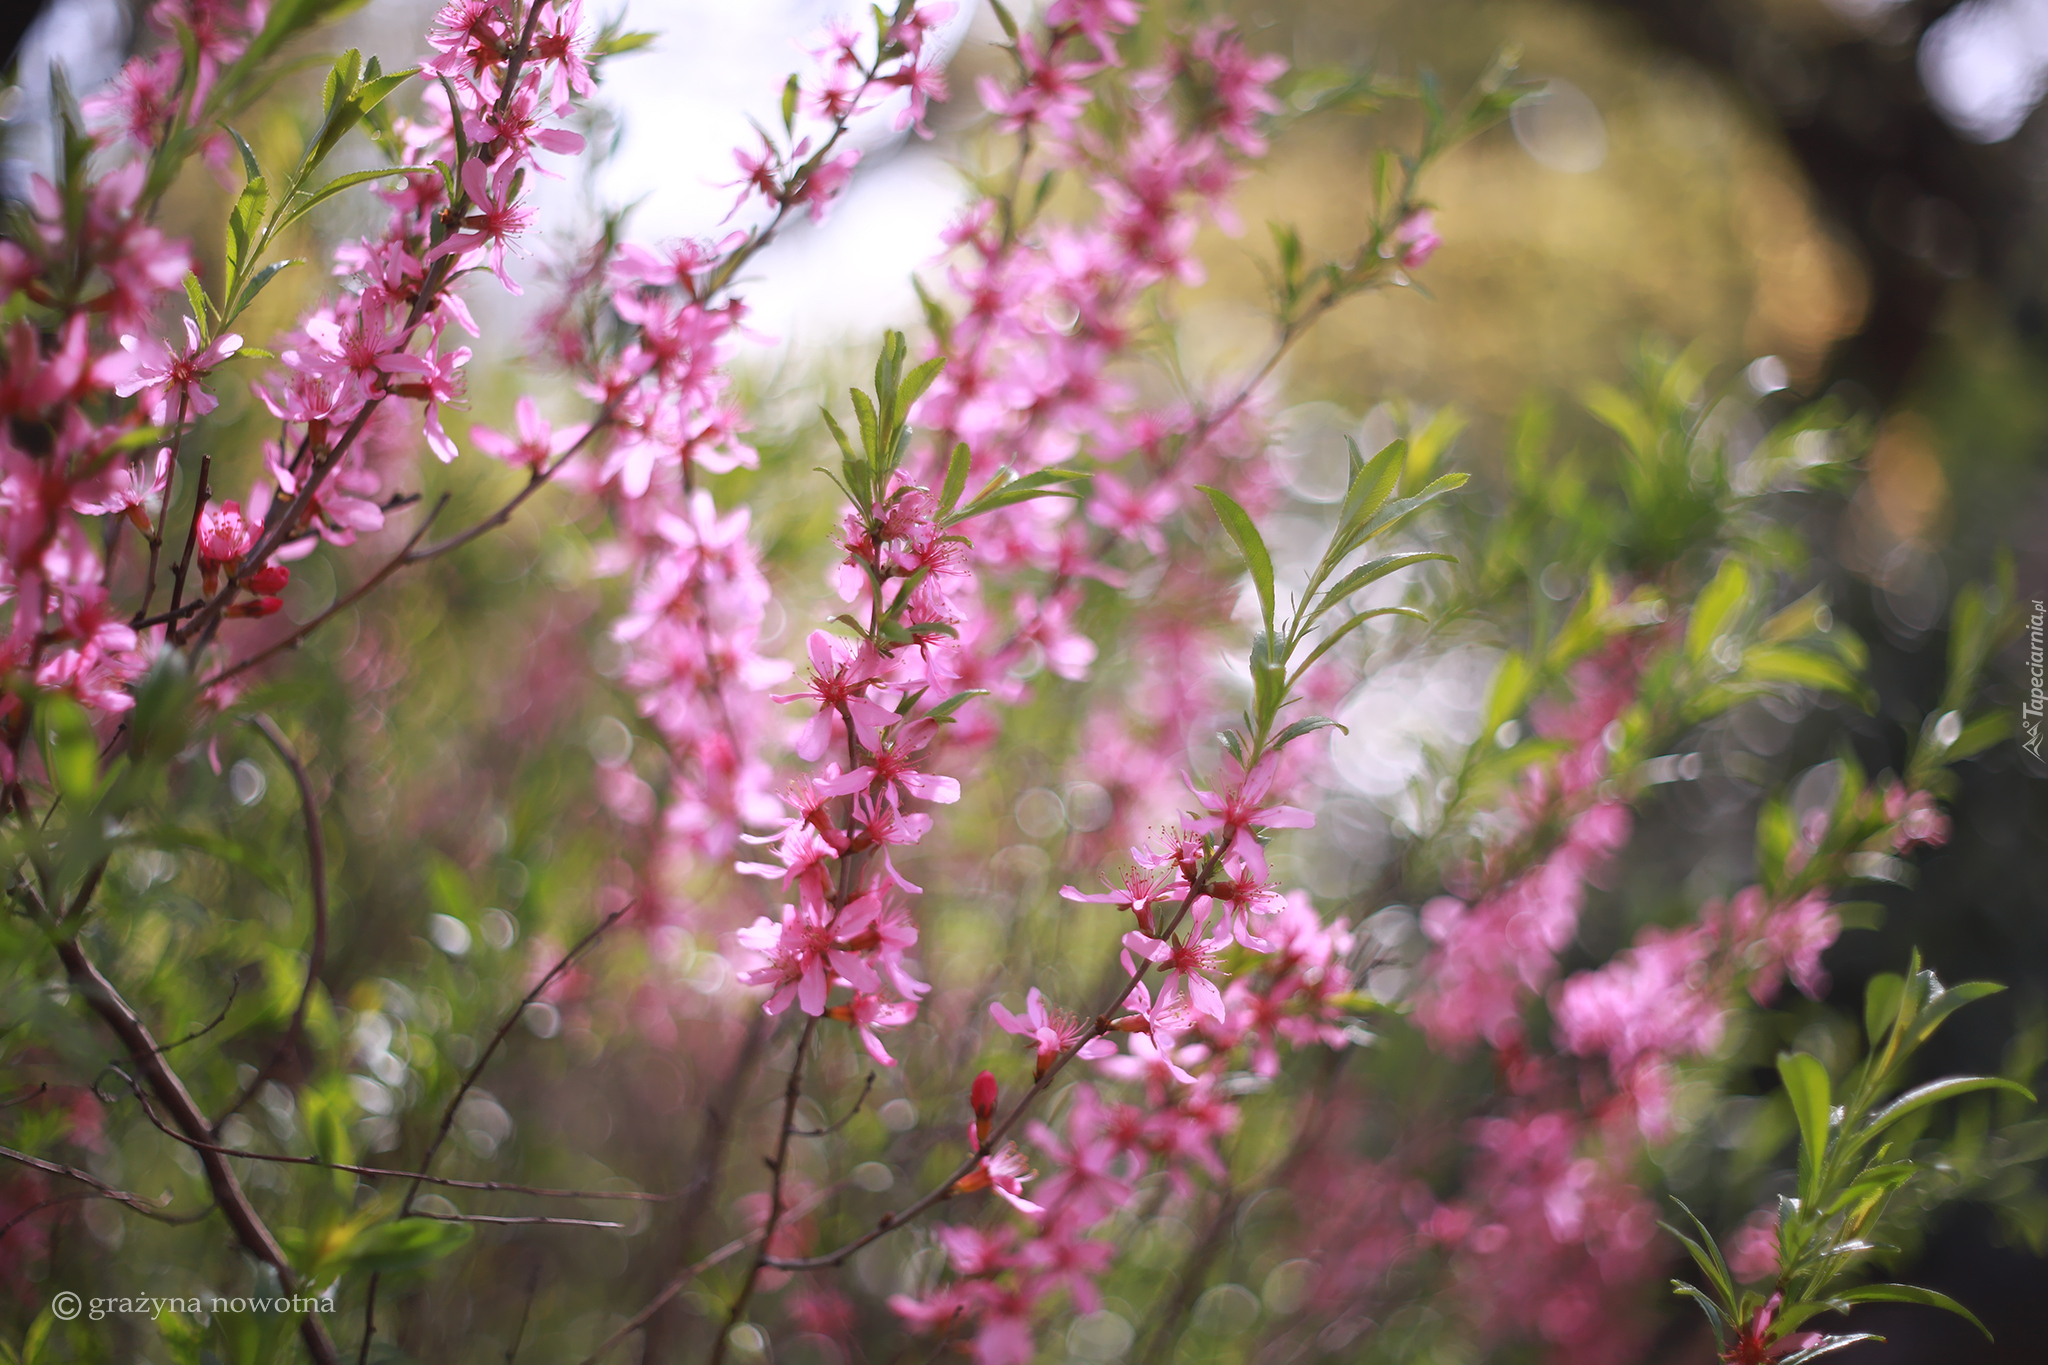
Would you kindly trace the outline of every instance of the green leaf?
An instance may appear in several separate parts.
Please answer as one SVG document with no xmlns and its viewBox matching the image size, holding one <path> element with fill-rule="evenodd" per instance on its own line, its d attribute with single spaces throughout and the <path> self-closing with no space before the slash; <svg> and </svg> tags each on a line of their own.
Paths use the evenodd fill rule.
<svg viewBox="0 0 2048 1365">
<path fill-rule="evenodd" d="M 1386 616 L 1402 616 L 1426 622 L 1428 618 L 1421 612 L 1406 607 L 1385 607 L 1362 612 L 1349 618 L 1328 633 L 1295 669 L 1288 681 L 1290 685 L 1304 675 L 1307 669 L 1349 634 L 1370 620 Z"/>
<path fill-rule="evenodd" d="M 894 411 L 899 420 L 906 418 L 912 405 L 922 396 L 942 371 L 946 362 L 944 357 L 935 357 L 917 366 L 904 378 L 898 391 Z"/>
<path fill-rule="evenodd" d="M 1364 587 L 1402 569 L 1422 562 L 1434 560 L 1456 563 L 1456 557 L 1447 553 L 1433 552 L 1419 552 L 1384 556 L 1367 562 L 1349 572 L 1326 592 L 1315 614 L 1320 614 Z"/>
<path fill-rule="evenodd" d="M 1352 470 L 1345 499 L 1339 513 L 1337 543 L 1342 545 L 1349 535 L 1373 516 L 1393 493 L 1398 483 L 1407 451 L 1406 441 L 1397 440 L 1382 449 L 1369 461 L 1364 461 L 1356 443 L 1347 437 L 1352 463 Z"/>
<path fill-rule="evenodd" d="M 261 176 L 248 181 L 230 212 L 225 247 L 227 277 L 238 282 L 248 261 L 250 247 L 269 202 L 266 182 Z"/>
<path fill-rule="evenodd" d="M 100 779 L 97 741 L 87 712 L 68 696 L 60 693 L 45 693 L 38 699 L 38 728 L 43 738 L 45 765 L 61 797 L 81 810 L 91 807 L 97 795 Z"/>
<path fill-rule="evenodd" d="M 1221 490 L 1206 486 L 1197 486 L 1208 497 L 1226 531 L 1237 545 L 1251 575 L 1260 603 L 1264 625 L 1269 636 L 1274 632 L 1276 607 L 1273 565 L 1267 547 L 1251 518 L 1237 502 Z"/>
<path fill-rule="evenodd" d="M 1507 721 L 1519 713 L 1533 683 L 1533 670 L 1526 656 L 1518 652 L 1510 652 L 1504 656 L 1494 679 L 1485 708 L 1482 726 L 1482 738 L 1489 738 Z"/>
<path fill-rule="evenodd" d="M 971 467 L 971 453 L 966 442 L 959 442 L 949 458 L 936 519 L 942 524 L 953 511 L 964 491 Z"/>
<path fill-rule="evenodd" d="M 273 232 L 294 223 L 320 204 L 349 188 L 392 176 L 429 172 L 435 168 L 431 165 L 403 165 L 347 173 L 332 179 L 315 191 L 301 192 L 303 199 L 295 197 L 294 201 L 274 227 Z"/>
<path fill-rule="evenodd" d="M 1723 1302 L 1732 1305 L 1735 1301 L 1735 1280 L 1718 1247 L 1717 1241 L 1703 1223 L 1683 1201 L 1673 1197 L 1673 1201 L 1700 1234 L 1698 1240 L 1661 1221 L 1660 1226 L 1684 1243 Z"/>
<path fill-rule="evenodd" d="M 1710 1297 L 1696 1287 L 1684 1281 L 1675 1279 L 1671 1282 L 1675 1293 L 1692 1299 L 1700 1306 L 1707 1317 L 1716 1339 L 1717 1346 L 1726 1347 L 1730 1329 L 1726 1316 Z"/>
<path fill-rule="evenodd" d="M 1919 1170 L 1918 1165 L 1910 1160 L 1866 1167 L 1853 1182 L 1834 1198 L 1826 1211 L 1829 1217 L 1890 1194 L 1903 1187 Z"/>
<path fill-rule="evenodd" d="M 1866 1333 L 1824 1337 L 1819 1343 L 1781 1358 L 1775 1365 L 1800 1365 L 1862 1341 L 1884 1341 L 1884 1337 Z"/>
<path fill-rule="evenodd" d="M 2001 992 L 2005 989 L 2001 984 L 1987 982 L 1966 982 L 1948 988 L 1928 1002 L 1915 1019 L 1910 1032 L 1911 1045 L 1916 1047 L 1927 1040 L 1949 1015 L 1968 1004 Z"/>
<path fill-rule="evenodd" d="M 932 718 L 948 719 L 969 700 L 989 694 L 987 689 L 968 689 L 952 695 L 933 707 L 926 715 Z"/>
<path fill-rule="evenodd" d="M 267 284 L 278 274 L 288 267 L 304 263 L 303 258 L 287 258 L 266 265 L 257 271 L 243 290 L 236 306 L 238 312 L 248 307 Z M 255 348 L 243 347 L 239 354 L 251 354 Z"/>
<path fill-rule="evenodd" d="M 1943 761 L 1951 764 L 1972 756 L 2009 737 L 2013 733 L 2014 719 L 2010 713 L 1999 711 L 1981 713 L 1967 723 L 1958 737 L 1943 753 Z"/>
<path fill-rule="evenodd" d="M 1412 436 L 1404 465 L 1402 484 L 1411 489 L 1419 486 L 1468 421 L 1454 405 L 1446 404 L 1437 411 L 1423 429 Z"/>
<path fill-rule="evenodd" d="M 1819 1059 L 1807 1053 L 1786 1053 L 1779 1056 L 1777 1065 L 1801 1135 L 1800 1170 L 1800 1191 L 1802 1203 L 1810 1206 L 1818 1200 L 1821 1171 L 1826 1157 L 1831 1107 L 1830 1080 L 1826 1069 Z"/>
<path fill-rule="evenodd" d="M 1738 558 L 1731 556 L 1723 560 L 1714 578 L 1700 595 L 1687 627 L 1685 650 L 1687 658 L 1696 663 L 1706 658 L 1714 643 L 1733 623 L 1734 618 L 1746 604 L 1749 593 L 1749 573 L 1746 565 Z"/>
<path fill-rule="evenodd" d="M 1911 1303 L 1943 1309 L 1967 1320 L 1989 1340 L 1994 1339 L 1988 1329 L 1971 1311 L 1947 1295 L 1925 1288 L 1900 1284 L 1872 1284 L 1830 1295 L 1831 1299 L 1846 1304 L 1877 1302 Z"/>
<path fill-rule="evenodd" d="M 356 96 L 356 104 L 365 115 L 373 110 L 387 98 L 419 74 L 420 67 L 414 67 L 364 80 L 359 87 Z"/>
<path fill-rule="evenodd" d="M 1349 733 L 1348 728 L 1328 717 L 1316 716 L 1291 723 L 1276 736 L 1271 747 L 1276 750 L 1284 747 L 1292 741 L 1325 728 L 1336 728 Z"/>
<path fill-rule="evenodd" d="M 786 133 L 793 133 L 793 121 L 801 89 L 800 77 L 797 73 L 792 72 L 788 77 L 781 98 L 781 115 Z"/>
<path fill-rule="evenodd" d="M 1834 657 L 1788 646 L 1756 645 L 1743 652 L 1740 679 L 1752 682 L 1785 683 L 1859 699 L 1865 698 L 1867 691 L 1861 679 L 1845 665 Z M 1688 649 L 1690 653 L 1691 639 L 1689 630 Z"/>
<path fill-rule="evenodd" d="M 1588 411 L 1620 436 L 1630 451 L 1639 457 L 1649 452 L 1656 444 L 1654 428 L 1647 414 L 1634 401 L 1618 390 L 1603 384 L 1596 384 L 1587 389 L 1581 400 Z"/>
<path fill-rule="evenodd" d="M 228 126 L 226 130 L 238 148 L 244 166 L 245 182 L 262 179 L 263 175 L 256 157 L 249 143 L 235 128 Z"/>
<path fill-rule="evenodd" d="M 883 454 L 878 416 L 873 402 L 866 393 L 858 389 L 851 389 L 852 402 L 856 412 L 858 427 L 864 451 L 870 460 L 880 466 Z"/>
<path fill-rule="evenodd" d="M 1001 0 L 991 0 L 991 4 L 1000 25 L 1011 43 L 1016 43 L 1019 36 L 1019 30 L 1015 20 Z"/>
<path fill-rule="evenodd" d="M 648 47 L 657 39 L 658 33 L 651 31 L 631 31 L 604 38 L 594 49 L 596 55 L 603 57 L 621 55 Z"/>
<path fill-rule="evenodd" d="M 1872 1049 L 1876 1049 L 1897 1018 L 1899 1003 L 1904 984 L 1904 977 L 1893 973 L 1880 973 L 1870 979 L 1866 986 L 1864 1017 L 1867 1038 Z"/>
<path fill-rule="evenodd" d="M 1041 497 L 1054 496 L 1082 499 L 1086 496 L 1085 475 L 1071 470 L 1050 469 L 1015 478 L 1007 478 L 1007 471 L 1001 472 L 966 505 L 942 521 L 942 525 L 952 525 L 1000 508 Z"/>
<path fill-rule="evenodd" d="M 21 1365 L 37 1365 L 55 1322 L 53 1312 L 47 1306 L 36 1318 L 25 1335 L 20 1357 Z"/>
<path fill-rule="evenodd" d="M 200 328 L 203 340 L 211 340 L 212 335 L 207 302 L 201 283 L 196 273 L 188 271 L 183 283 L 186 295 L 193 312 L 193 316 Z"/>
<path fill-rule="evenodd" d="M 1971 1093 L 1995 1089 L 2017 1094 L 2031 1103 L 2035 1098 L 2031 1090 L 2015 1081 L 1999 1077 L 1955 1076 L 1928 1083 L 1907 1092 L 1873 1116 L 1857 1135 L 1858 1146 L 1904 1117 L 1930 1105 Z"/>
<path fill-rule="evenodd" d="M 416 1218 L 404 1218 L 374 1227 L 353 1241 L 344 1257 L 355 1269 L 377 1272 L 397 1271 L 424 1265 L 453 1253 L 472 1239 L 471 1225 Z"/>
<path fill-rule="evenodd" d="M 334 1165 L 350 1164 L 354 1157 L 347 1125 L 347 1102 L 338 1095 L 316 1086 L 301 1089 L 299 1100 L 307 1131 L 316 1155 L 324 1162 Z M 341 1200 L 352 1202 L 357 1181 L 352 1172 L 330 1171 L 334 1192 Z"/>
<path fill-rule="evenodd" d="M 1384 505 L 1379 513 L 1355 539 L 1359 542 L 1382 535 L 1402 524 L 1430 503 L 1461 487 L 1470 479 L 1464 472 L 1442 475 L 1412 497 L 1395 500 Z"/>
</svg>

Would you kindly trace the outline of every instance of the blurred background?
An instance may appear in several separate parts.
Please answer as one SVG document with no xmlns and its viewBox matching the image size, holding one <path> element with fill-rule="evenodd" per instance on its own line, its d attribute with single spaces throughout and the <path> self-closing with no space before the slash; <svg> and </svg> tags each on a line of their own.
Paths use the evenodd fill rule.
<svg viewBox="0 0 2048 1365">
<path fill-rule="evenodd" d="M 1559 399 L 1567 444 L 1578 387 L 1615 378 L 1646 337 L 1691 348 L 1740 405 L 1832 393 L 1876 424 L 1865 480 L 1851 496 L 1815 500 L 1797 525 L 1841 615 L 1870 643 L 1879 707 L 1851 723 L 1865 765 L 1891 768 L 1940 690 L 1947 602 L 2010 548 L 2023 601 L 2048 596 L 2048 232 L 2048 0 L 1277 0 L 1229 6 L 1263 46 L 1304 67 L 1351 66 L 1403 77 L 1428 68 L 1459 89 L 1508 46 L 1543 90 L 1430 182 L 1445 243 L 1420 288 L 1370 296 L 1336 314 L 1291 355 L 1283 379 L 1289 432 L 1367 431 L 1452 403 L 1469 419 L 1446 463 L 1478 470 L 1499 459 L 1511 413 L 1531 393 Z M 358 849 L 359 874 L 396 908 L 432 903 L 468 923 L 461 898 L 514 903 L 582 885 L 609 856 L 602 832 L 551 814 L 563 789 L 634 741 L 602 696 L 543 706 L 548 688 L 579 688 L 533 659 L 481 708 L 407 691 L 405 679 L 434 677 L 436 652 L 478 649 L 528 573 L 579 584 L 577 528 L 530 526 L 401 595 L 352 661 L 336 646 L 337 676 L 391 696 L 392 744 L 414 744 L 395 798 L 391 768 L 362 772 L 360 833 L 407 827 L 451 868 Z M 747 116 L 767 117 L 804 40 L 844 7 L 822 0 L 637 0 L 627 26 L 665 35 L 647 52 L 617 64 L 604 97 L 625 116 L 594 179 L 557 185 L 548 203 L 559 231 L 573 232 L 597 202 L 637 203 L 639 237 L 719 232 Z M 1961 1017 L 1939 1041 L 1941 1068 L 1993 1072 L 2048 1002 L 2048 769 L 2008 746 L 1962 767 L 1952 842 L 1923 861 L 1916 886 L 1885 888 L 1885 928 L 1847 936 L 1830 955 L 1836 1006 L 1854 1014 L 1869 974 L 1895 968 L 1916 942 L 1946 979 L 1989 977 L 2016 988 Z M 800 424 L 821 386 L 784 384 L 787 367 L 834 368 L 841 351 L 919 316 L 908 278 L 940 252 L 939 233 L 966 196 L 954 167 L 950 106 L 930 144 L 894 135 L 884 114 L 862 131 L 862 175 L 822 227 L 801 226 L 759 262 L 749 383 Z M 2029 1192 L 1948 1209 L 1900 1277 L 1965 1297 L 2001 1338 L 1993 1348 L 1944 1315 L 1873 1307 L 1858 1324 L 1891 1340 L 1858 1348 L 1866 1362 L 2039 1360 L 2043 1209 Z M 1298 129 L 1238 197 L 1249 233 L 1205 242 L 1208 282 L 1188 299 L 1187 328 L 1197 358 L 1233 366 L 1260 300 L 1264 220 L 1292 220 L 1310 243 L 1341 250 L 1365 197 L 1365 152 L 1386 129 L 1335 122 Z M 113 71 L 133 38 L 134 12 L 118 0 L 16 0 L 0 13 L 0 36 L 23 81 L 7 108 L 6 190 L 18 193 L 47 140 L 39 88 L 53 59 L 86 88 Z M 398 67 L 421 54 L 431 3 L 373 0 L 345 20 L 346 38 Z M 1724 741 L 1786 777 L 1828 756 L 1798 720 L 1750 723 Z M 599 597 L 579 587 L 521 626 L 532 641 L 581 640 Z M 987 13 L 962 12 L 950 30 L 956 90 L 993 62 Z M 1367 807 L 1354 838 L 1371 847 L 1399 812 L 1373 806 L 1375 755 L 1352 758 Z M 2016 649 L 1998 664 L 1992 698 L 2017 710 L 2024 677 Z M 1657 1350 L 1675 1360 L 1699 1349 L 1689 1319 Z M 455 785 L 493 792 L 493 815 L 444 798 Z M 575 1067 L 573 1054 L 534 1068 L 537 1094 Z M 808 524 L 795 509 L 766 517 L 770 539 Z M 478 410 L 509 402 L 478 366 Z M 1649 818 L 1688 828 L 1700 816 L 1676 803 Z M 663 1062 L 653 1048 L 635 1064 L 657 1094 Z M 280 323 L 296 305 L 281 290 L 269 305 Z M 472 1125 L 488 1142 L 505 1109 Z M 599 1127 L 587 1108 L 562 1122 Z"/>
</svg>

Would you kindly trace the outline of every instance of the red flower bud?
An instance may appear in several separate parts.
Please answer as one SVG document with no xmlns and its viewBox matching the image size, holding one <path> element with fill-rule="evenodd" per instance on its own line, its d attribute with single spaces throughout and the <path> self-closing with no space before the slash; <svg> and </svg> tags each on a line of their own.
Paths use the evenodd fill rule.
<svg viewBox="0 0 2048 1365">
<path fill-rule="evenodd" d="M 280 597 L 273 596 L 265 596 L 239 602 L 226 609 L 225 616 L 233 618 L 257 618 L 269 616 L 280 610 L 283 604 Z"/>
<path fill-rule="evenodd" d="M 271 564 L 258 570 L 246 579 L 246 586 L 254 593 L 264 596 L 271 596 L 280 592 L 290 580 L 290 570 L 283 565 Z"/>
<path fill-rule="evenodd" d="M 998 1099 L 998 1085 L 992 1073 L 983 1070 L 977 1077 L 971 1087 L 970 1100 L 976 1120 L 985 1123 L 993 1119 Z"/>
</svg>

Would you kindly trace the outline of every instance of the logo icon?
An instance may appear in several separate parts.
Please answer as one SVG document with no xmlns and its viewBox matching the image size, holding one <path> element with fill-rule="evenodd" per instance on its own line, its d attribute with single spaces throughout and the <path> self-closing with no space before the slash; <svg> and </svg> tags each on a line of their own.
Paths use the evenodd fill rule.
<svg viewBox="0 0 2048 1365">
<path fill-rule="evenodd" d="M 51 1303 L 51 1310 L 57 1318 L 64 1321 L 75 1320 L 81 1311 L 82 1303 L 79 1295 L 71 1291 L 61 1291 L 52 1298 Z"/>
</svg>

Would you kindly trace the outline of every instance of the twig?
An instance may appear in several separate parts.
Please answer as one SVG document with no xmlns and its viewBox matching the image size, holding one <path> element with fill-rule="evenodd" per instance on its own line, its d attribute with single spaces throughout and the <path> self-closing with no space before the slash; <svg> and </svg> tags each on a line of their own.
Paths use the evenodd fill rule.
<svg viewBox="0 0 2048 1365">
<path fill-rule="evenodd" d="M 507 1015 L 460 1084 L 444 1110 L 438 1130 L 425 1151 L 400 1206 L 399 1218 L 409 1216 L 433 1161 L 450 1133 L 458 1108 L 507 1035 L 525 1011 L 565 970 L 609 929 L 634 907 L 631 902 L 606 917 L 563 955 Z M 381 1274 L 373 1274 L 366 1291 L 364 1328 L 357 1365 L 364 1365 L 375 1332 L 374 1315 Z"/>
<path fill-rule="evenodd" d="M 626 1338 L 643 1327 L 665 1305 L 703 1272 L 719 1264 L 758 1240 L 765 1240 L 766 1227 L 738 1237 L 681 1270 L 643 1309 L 602 1342 L 580 1365 L 594 1365 Z M 788 1210 L 786 1217 L 800 1217 L 838 1191 L 840 1186 L 836 1184 L 820 1191 Z"/>
<path fill-rule="evenodd" d="M 197 1151 L 253 1161 L 308 1166 L 369 1177 L 417 1181 L 441 1187 L 488 1192 L 515 1193 L 547 1198 L 657 1202 L 665 1202 L 677 1198 L 677 1194 L 637 1191 L 572 1190 L 537 1187 L 505 1182 L 473 1181 L 428 1175 L 419 1172 L 332 1162 L 320 1158 L 258 1152 L 188 1137 L 163 1124 L 139 1089 L 135 1091 L 151 1123 L 168 1136 Z M 116 1069 L 133 1087 L 134 1081 Z"/>
<path fill-rule="evenodd" d="M 39 1097 L 48 1092 L 49 1087 L 47 1082 L 43 1082 L 16 1095 L 0 1101 L 0 1110 L 22 1104 Z"/>
<path fill-rule="evenodd" d="M 807 1014 L 792 1060 L 785 1090 L 775 1156 L 769 1163 L 771 1174 L 768 1211 L 756 1257 L 729 1307 L 726 1322 L 715 1338 L 709 1365 L 721 1365 L 732 1330 L 741 1319 L 769 1259 L 769 1250 L 784 1215 L 783 1192 L 791 1139 L 794 1134 L 794 1113 L 801 1096 L 802 1075 L 806 1056 L 816 1030 L 818 1016 Z"/>
<path fill-rule="evenodd" d="M 150 1200 L 143 1196 L 116 1188 L 84 1171 L 0 1145 L 0 1157 L 45 1173 L 69 1179 L 91 1187 L 92 1194 L 75 1197 L 86 1198 L 103 1198 L 126 1205 L 139 1213 L 165 1222 L 188 1223 L 204 1216 L 210 1209 L 202 1209 L 197 1215 L 169 1215 L 164 1212 L 164 1203 Z M 0 1236 L 5 1236 L 5 1229 L 0 1229 Z"/>
<path fill-rule="evenodd" d="M 513 1365 L 522 1342 L 538 1287 L 540 1275 L 540 1265 L 536 1263 L 529 1278 L 528 1289 L 522 1305 L 522 1313 L 512 1341 L 505 1354 L 505 1365 Z"/>
<path fill-rule="evenodd" d="M 611 1229 L 620 1229 L 626 1225 L 613 1221 L 579 1219 L 548 1216 L 500 1216 L 462 1213 L 444 1214 L 414 1210 L 404 1217 L 446 1222 L 503 1225 L 526 1225 L 571 1226 Z"/>
<path fill-rule="evenodd" d="M 821 1129 L 792 1129 L 792 1136 L 811 1138 L 828 1136 L 840 1130 L 857 1115 L 872 1089 L 876 1078 L 873 1072 L 869 1072 L 865 1078 L 863 1088 L 850 1109 L 838 1120 Z"/>
<path fill-rule="evenodd" d="M 187 529 L 188 533 L 179 561 L 174 567 L 172 594 L 169 610 L 175 620 L 180 612 L 189 571 L 194 554 L 203 513 L 210 496 L 210 472 L 211 452 L 202 453 L 196 485 L 192 515 Z M 236 587 L 232 579 L 222 593 L 231 593 Z"/>
<path fill-rule="evenodd" d="M 223 669 L 206 680 L 200 687 L 204 691 L 297 645 L 319 627 L 351 606 L 408 563 L 407 556 L 423 537 L 450 500 L 445 493 L 422 520 L 400 551 L 345 597 L 338 600 L 310 621 L 253 655 Z"/>
<path fill-rule="evenodd" d="M 444 494 L 397 553 L 348 594 L 291 633 L 254 654 L 222 669 L 202 685 L 209 688 L 296 646 L 332 618 L 345 611 L 400 570 L 437 558 L 472 542 L 489 531 L 505 524 L 519 507 L 543 487 L 609 422 L 609 404 L 576 441 L 547 467 L 535 469 L 524 486 L 496 510 L 464 530 L 421 547 L 420 542 L 451 499 Z"/>
<path fill-rule="evenodd" d="M 230 976 L 230 991 L 228 999 L 218 1014 L 206 1024 L 191 1031 L 184 1037 L 172 1043 L 160 1046 L 160 1056 L 194 1041 L 217 1028 L 225 1019 L 238 995 L 240 975 L 239 970 Z"/>
<path fill-rule="evenodd" d="M 305 767 L 276 724 L 265 714 L 255 713 L 249 721 L 273 747 L 289 769 L 300 796 L 302 819 L 305 825 L 310 889 L 314 923 L 304 982 L 286 1033 L 272 1054 L 213 1125 L 215 1133 L 226 1118 L 242 1110 L 294 1052 L 301 1040 L 312 994 L 324 965 L 328 940 L 329 918 L 324 837 L 320 813 Z"/>
<path fill-rule="evenodd" d="M 210 1125 L 179 1076 L 167 1063 L 148 1028 L 97 968 L 75 937 L 55 945 L 72 985 L 121 1041 L 130 1057 L 188 1138 L 199 1139 L 212 1135 Z M 276 1239 L 250 1203 L 226 1158 L 217 1153 L 201 1152 L 202 1165 L 217 1204 L 247 1251 L 276 1270 L 282 1288 L 289 1293 L 300 1281 Z M 310 1314 L 300 1322 L 300 1334 L 317 1365 L 338 1365 L 339 1358 L 323 1324 Z"/>
</svg>

